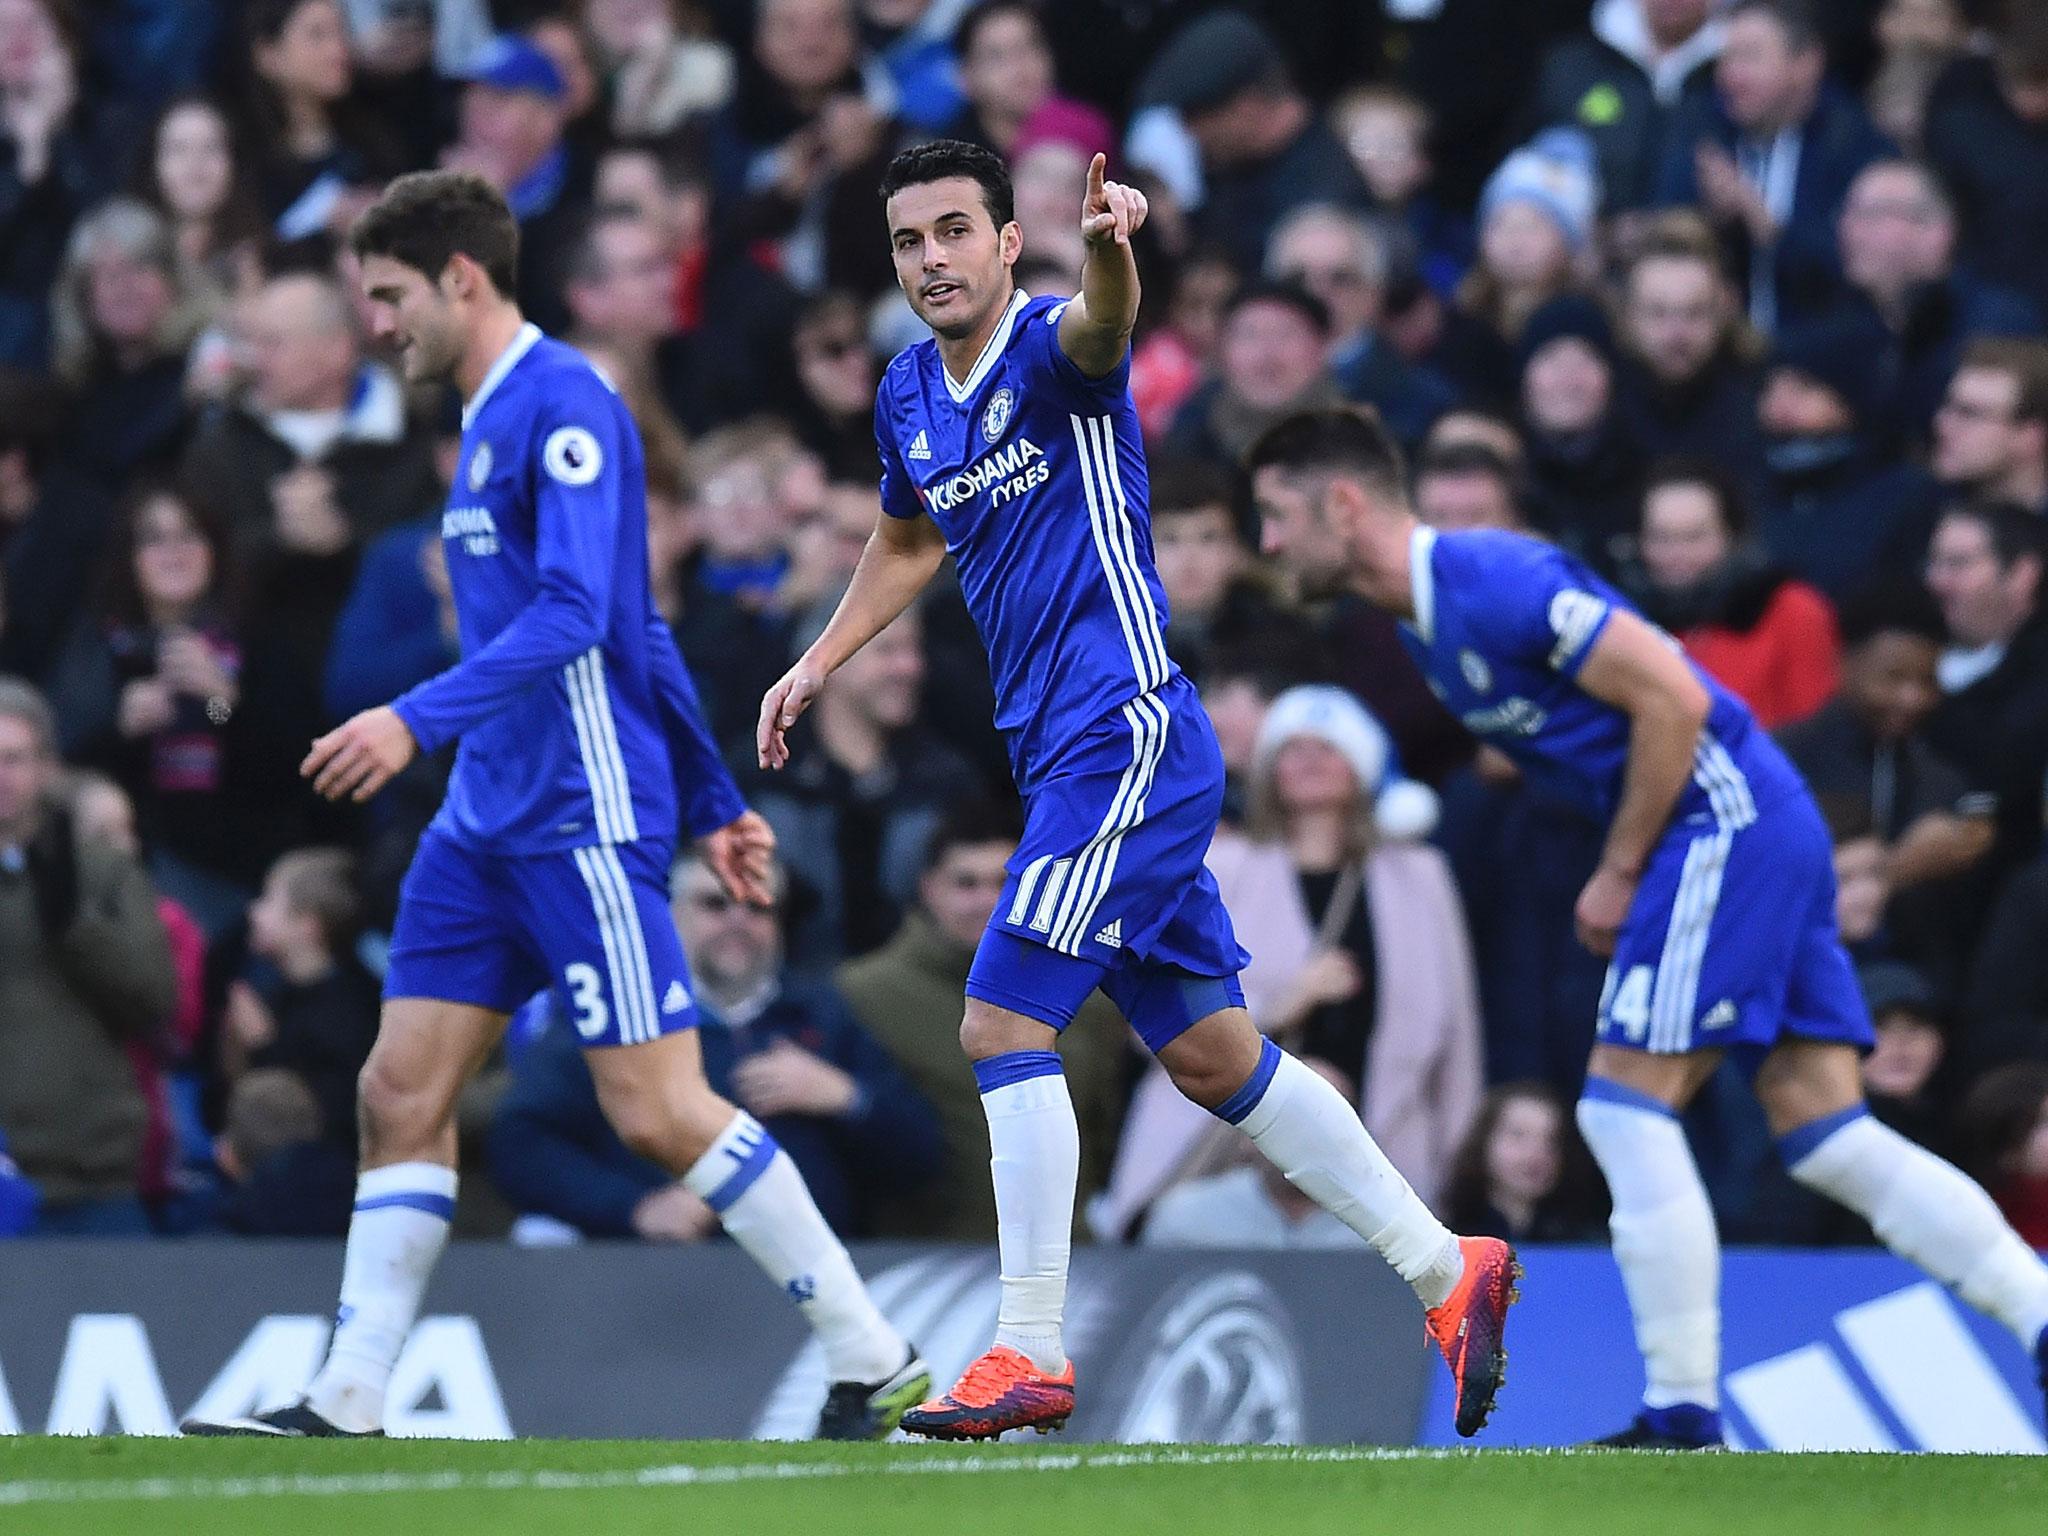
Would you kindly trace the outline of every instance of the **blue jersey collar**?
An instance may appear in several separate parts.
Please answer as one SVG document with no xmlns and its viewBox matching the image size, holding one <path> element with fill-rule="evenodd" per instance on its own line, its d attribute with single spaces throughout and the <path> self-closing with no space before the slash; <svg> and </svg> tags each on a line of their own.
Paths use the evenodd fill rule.
<svg viewBox="0 0 2048 1536">
<path fill-rule="evenodd" d="M 1413 617 L 1403 622 L 1427 645 L 1434 642 L 1435 599 L 1433 564 L 1433 553 L 1438 537 L 1437 530 L 1425 524 L 1418 524 L 1411 534 L 1410 552 Z"/>
<path fill-rule="evenodd" d="M 529 322 L 523 325 L 513 340 L 491 366 L 475 393 L 463 407 L 461 422 L 463 429 L 467 430 L 490 397 L 514 368 L 542 337 L 542 333 L 537 326 Z"/>
<path fill-rule="evenodd" d="M 1015 294 L 1001 321 L 985 345 L 964 382 L 956 384 L 940 357 L 941 372 L 950 396 L 956 404 L 965 405 L 1006 348 L 1017 317 L 1031 296 L 1020 288 Z"/>
</svg>

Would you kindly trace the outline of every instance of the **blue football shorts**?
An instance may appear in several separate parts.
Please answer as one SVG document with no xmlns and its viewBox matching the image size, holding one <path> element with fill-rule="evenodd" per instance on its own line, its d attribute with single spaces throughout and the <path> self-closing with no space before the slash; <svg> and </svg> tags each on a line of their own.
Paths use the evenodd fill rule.
<svg viewBox="0 0 2048 1536">
<path fill-rule="evenodd" d="M 1237 977 L 1247 960 L 1204 859 L 1221 811 L 1224 781 L 1221 753 L 1192 685 L 1178 676 L 1162 690 L 1138 698 L 1090 730 L 1026 797 L 1026 828 L 1000 899 L 976 955 L 966 987 L 968 994 L 1062 1030 L 1099 986 L 1155 1052 L 1208 1014 L 1244 1003 Z"/>
<path fill-rule="evenodd" d="M 1685 823 L 1672 827 L 1654 853 L 1620 932 L 1600 1004 L 1598 1040 L 1663 1055 L 1726 1048 L 1751 1066 L 1785 1037 L 1871 1047 L 1875 1037 L 1858 982 L 1836 927 L 1836 889 L 1829 833 L 1811 797 L 1797 793 L 1768 806 L 1746 827 Z"/>
<path fill-rule="evenodd" d="M 654 839 L 535 855 L 487 854 L 432 829 L 424 835 L 403 883 L 383 991 L 386 998 L 419 997 L 511 1012 L 543 988 L 550 988 L 586 1047 L 642 1043 L 697 1023 L 684 955 L 668 905 L 669 845 Z"/>
</svg>

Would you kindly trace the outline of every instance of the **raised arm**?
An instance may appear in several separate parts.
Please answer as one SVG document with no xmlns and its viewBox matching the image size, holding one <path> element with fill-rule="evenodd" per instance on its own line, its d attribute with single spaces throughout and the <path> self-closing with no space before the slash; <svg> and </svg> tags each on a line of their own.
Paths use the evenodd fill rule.
<svg viewBox="0 0 2048 1536">
<path fill-rule="evenodd" d="M 779 769 L 789 761 L 786 733 L 815 698 L 830 673 L 903 613 L 935 575 L 947 552 L 943 532 L 926 516 L 902 517 L 882 513 L 847 588 L 825 630 L 763 699 L 757 730 L 757 757 L 762 768 Z"/>
<path fill-rule="evenodd" d="M 1141 289 L 1129 239 L 1144 221 L 1148 210 L 1146 197 L 1134 187 L 1105 180 L 1106 157 L 1098 152 L 1091 163 L 1080 225 L 1087 245 L 1080 292 L 1059 317 L 1058 339 L 1061 349 L 1083 374 L 1099 380 L 1114 371 L 1123 359 L 1136 323 Z"/>
<path fill-rule="evenodd" d="M 1630 735 L 1621 800 L 1610 827 L 1600 864 L 1578 901 L 1576 912 L 1580 939 L 1596 953 L 1609 955 L 1650 856 L 1668 826 L 1674 808 L 1691 777 L 1700 735 L 1710 708 L 1710 696 L 1683 658 L 1655 629 L 1629 612 L 1614 611 L 1578 671 L 1578 684 L 1591 695 L 1629 715 Z"/>
</svg>

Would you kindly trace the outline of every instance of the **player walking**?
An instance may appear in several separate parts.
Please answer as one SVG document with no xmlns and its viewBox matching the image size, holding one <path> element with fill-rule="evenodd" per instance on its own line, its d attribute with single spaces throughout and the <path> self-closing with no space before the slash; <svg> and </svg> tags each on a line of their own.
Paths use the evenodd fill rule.
<svg viewBox="0 0 2048 1536">
<path fill-rule="evenodd" d="M 832 622 L 763 701 L 758 746 L 763 767 L 787 762 L 785 735 L 836 667 L 905 610 L 950 551 L 992 664 L 998 715 L 1027 812 L 1027 830 L 970 973 L 962 1034 L 989 1118 L 1002 1276 L 997 1340 L 949 1393 L 906 1414 L 905 1429 L 954 1440 L 1064 1424 L 1074 1405 L 1074 1375 L 1061 1338 L 1078 1155 L 1077 1127 L 1054 1043 L 1087 995 L 1102 987 L 1188 1096 L 1246 1132 L 1291 1180 L 1365 1237 L 1416 1290 L 1458 1385 L 1458 1429 L 1473 1434 L 1489 1413 L 1503 1368 L 1502 1332 L 1516 1269 L 1505 1243 L 1455 1237 L 1436 1220 L 1380 1152 L 1339 1092 L 1256 1033 L 1236 979 L 1245 957 L 1203 861 L 1223 800 L 1221 757 L 1205 713 L 1161 642 L 1166 602 L 1152 563 L 1141 438 L 1128 387 L 1129 343 L 1140 295 L 1129 239 L 1147 213 L 1139 192 L 1104 180 L 1103 156 L 1092 163 L 1081 223 L 1088 244 L 1081 294 L 1070 302 L 1031 299 L 1013 284 L 1022 241 L 1002 160 L 975 146 L 945 140 L 906 150 L 889 165 L 883 188 L 897 277 L 917 314 L 937 333 L 890 364 L 876 400 L 883 515 Z"/>
<path fill-rule="evenodd" d="M 362 1165 L 330 1355 L 301 1402 L 242 1421 L 185 1424 L 185 1433 L 324 1436 L 380 1433 L 388 1380 L 447 1236 L 455 1200 L 455 1099 L 524 999 L 550 985 L 579 1032 L 604 1112 L 629 1147 L 675 1173 L 801 1309 L 821 1340 L 833 1381 L 818 1432 L 829 1438 L 880 1438 L 929 1388 L 929 1372 L 876 1308 L 789 1159 L 755 1119 L 713 1094 L 703 1075 L 685 961 L 668 911 L 666 879 L 677 834 L 695 835 L 735 899 L 764 902 L 772 834 L 742 801 L 702 721 L 693 685 L 649 596 L 642 449 L 625 406 L 581 356 L 524 323 L 513 299 L 517 228 L 502 198 L 473 174 L 421 173 L 396 180 L 351 234 L 378 333 L 395 343 L 411 381 L 451 380 L 465 393 L 461 459 L 442 531 L 465 659 L 388 706 L 361 713 L 315 743 L 302 768 L 325 797 L 367 800 L 418 753 L 461 739 L 450 790 L 403 883 L 378 1038 L 361 1078 Z"/>
<path fill-rule="evenodd" d="M 2015 1331 L 2048 1370 L 2048 1267 L 2011 1231 L 1988 1196 L 1961 1172 L 1871 1117 L 1862 1101 L 1858 1057 L 1875 1037 L 1836 926 L 1831 839 L 1805 783 L 1748 712 L 1584 566 L 1535 538 L 1498 532 L 1434 533 L 1408 510 L 1399 454 L 1376 421 L 1352 411 L 1297 415 L 1268 431 L 1248 460 L 1268 548 L 1310 584 L 1351 590 L 1404 621 L 1404 639 L 1437 693 L 1471 731 L 1512 757 L 1532 786 L 1569 799 L 1610 825 L 1602 858 L 1575 908 L 1581 940 L 1612 959 L 1578 1122 L 1613 1192 L 1612 1238 L 1648 1374 L 1642 1414 L 1608 1444 L 1678 1449 L 1719 1445 L 1719 1249 L 1713 1214 L 1677 1116 L 1727 1054 L 1749 1069 L 1791 1176 L 1862 1215 L 1885 1244 Z"/>
</svg>

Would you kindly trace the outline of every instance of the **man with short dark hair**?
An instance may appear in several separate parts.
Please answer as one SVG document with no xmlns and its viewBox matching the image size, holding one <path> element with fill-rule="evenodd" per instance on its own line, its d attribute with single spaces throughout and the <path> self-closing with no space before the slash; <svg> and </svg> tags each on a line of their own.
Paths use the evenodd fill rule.
<svg viewBox="0 0 2048 1536">
<path fill-rule="evenodd" d="M 1529 537 L 1487 530 L 1444 534 L 1420 525 L 1407 503 L 1399 452 L 1375 422 L 1348 412 L 1294 416 L 1261 439 L 1247 462 L 1269 549 L 1311 587 L 1348 587 L 1403 620 L 1411 653 L 1471 730 L 1513 758 L 1527 779 L 1608 825 L 1598 867 L 1573 908 L 1583 944 L 1613 958 L 1577 1121 L 1613 1192 L 1612 1238 L 1647 1369 L 1644 1408 L 1634 1424 L 1606 1443 L 1682 1450 L 1719 1445 L 1719 1239 L 1711 1206 L 1677 1116 L 1730 1055 L 1747 1062 L 1791 1177 L 1865 1216 L 1881 1239 L 2010 1327 L 2048 1373 L 2048 1267 L 2014 1233 L 1981 1187 L 1867 1115 L 1858 1062 L 1874 1035 L 1837 927 L 1830 830 L 1792 765 L 1748 713 L 1582 563 Z M 1932 645 L 1924 679 L 1899 690 L 1874 664 L 1861 698 L 1897 727 L 1932 702 Z M 1959 850 L 1943 827 L 1893 847 L 1893 859 L 1932 873 Z"/>
<path fill-rule="evenodd" d="M 2016 505 L 2036 515 L 2048 515 L 2048 341 L 1989 338 L 1972 342 L 1964 352 L 1934 421 L 1933 472 L 1945 485 L 1974 498 Z"/>
<path fill-rule="evenodd" d="M 1267 281 L 1250 284 L 1232 297 L 1225 311 L 1217 352 L 1217 376 L 1197 389 L 1179 409 L 1167 434 L 1166 445 L 1179 454 L 1231 465 L 1266 426 L 1295 410 L 1336 403 L 1344 398 L 1326 360 L 1331 321 L 1327 307 L 1305 288 L 1291 282 Z"/>
<path fill-rule="evenodd" d="M 1815 313 L 1831 301 L 1840 276 L 1835 247 L 1835 221 L 1851 181 L 1863 167 L 1891 150 L 1854 99 L 1827 83 L 1825 41 L 1813 0 L 1736 0 L 1727 13 L 1723 43 L 1716 66 L 1716 96 L 1676 132 L 1658 186 L 1663 204 L 1703 206 L 1732 237 L 1743 257 L 1748 314 L 1762 330 Z"/>
<path fill-rule="evenodd" d="M 1484 528 L 1519 531 L 1527 527 L 1519 502 L 1517 478 L 1511 466 L 1490 449 L 1474 443 L 1432 449 L 1419 458 L 1414 478 L 1414 497 L 1417 514 L 1425 524 L 1445 531 Z"/>
<path fill-rule="evenodd" d="M 832 1382 L 818 1429 L 824 1438 L 882 1438 L 929 1385 L 929 1370 L 876 1307 L 786 1155 L 757 1121 L 711 1090 L 704 1076 L 687 966 L 666 901 L 674 841 L 693 836 L 735 900 L 764 900 L 774 836 L 742 800 L 705 725 L 694 687 L 650 595 L 643 453 L 626 405 L 581 356 L 526 322 L 513 295 L 521 239 L 511 208 L 483 177 L 460 171 L 401 176 L 358 221 L 350 238 L 375 326 L 416 383 L 454 383 L 465 395 L 461 452 L 441 533 L 463 648 L 458 664 L 318 738 L 300 769 L 323 798 L 365 802 L 418 756 L 461 742 L 445 803 L 419 844 L 401 892 L 375 1045 L 360 1078 L 362 1174 L 343 1267 L 340 1317 L 323 1367 L 297 1403 L 241 1420 L 187 1422 L 186 1433 L 303 1438 L 381 1433 L 387 1387 L 455 1213 L 456 1100 L 521 1003 L 546 986 L 572 1020 L 606 1115 L 625 1142 L 693 1189 L 817 1331 Z"/>
<path fill-rule="evenodd" d="M 1054 57 L 1046 37 L 1040 7 L 1029 0 L 980 0 L 961 15 L 952 39 L 959 81 L 967 104 L 948 131 L 950 138 L 980 144 L 1010 158 L 1026 120 L 1055 96 Z"/>
<path fill-rule="evenodd" d="M 1949 640 L 1936 669 L 1943 699 L 1928 723 L 1929 741 L 1981 784 L 1993 786 L 1998 796 L 2000 862 L 2006 866 L 2029 857 L 2040 844 L 2048 786 L 2048 611 L 2044 611 L 2044 569 L 2048 569 L 2048 531 L 2038 515 L 2007 504 L 1973 504 L 1951 508 L 1937 525 L 1928 553 L 1926 581 L 1942 610 Z"/>
<path fill-rule="evenodd" d="M 177 1003 L 177 981 L 154 890 L 137 861 L 108 845 L 82 836 L 53 798 L 57 770 L 54 716 L 39 693 L 20 679 L 0 676 L 0 955 L 0 1142 L 41 1194 L 40 1233 L 56 1236 L 146 1236 L 150 1229 L 135 1190 L 147 1114 L 126 1049 L 166 1023 Z"/>
</svg>

